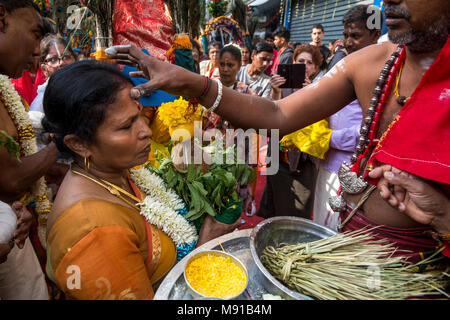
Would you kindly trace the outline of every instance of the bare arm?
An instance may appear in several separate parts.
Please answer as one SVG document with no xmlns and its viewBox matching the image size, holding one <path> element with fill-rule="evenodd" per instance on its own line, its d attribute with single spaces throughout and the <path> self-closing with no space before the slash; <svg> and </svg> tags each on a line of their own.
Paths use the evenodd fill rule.
<svg viewBox="0 0 450 320">
<path fill-rule="evenodd" d="M 302 89 L 282 100 L 275 102 L 268 99 L 238 93 L 228 88 L 223 88 L 223 96 L 220 104 L 216 112 L 237 126 L 244 128 L 251 128 L 280 129 L 282 135 L 292 132 L 325 118 L 333 114 L 356 98 L 350 76 L 352 68 L 348 67 L 344 68 L 345 62 L 337 65 L 329 75 L 312 85 Z M 183 95 L 191 98 L 199 96 L 204 85 L 204 78 L 177 66 L 162 62 L 146 55 L 133 46 L 115 46 L 110 57 L 120 63 L 138 65 L 145 76 L 151 81 L 132 90 L 136 98 L 143 95 L 147 95 L 154 90 L 160 89 L 176 95 Z M 213 82 L 212 87 L 200 103 L 208 107 L 213 105 L 217 96 L 218 88 L 217 83 Z"/>
<path fill-rule="evenodd" d="M 33 184 L 35 182 L 46 173 L 51 166 L 55 163 L 57 154 L 57 148 L 53 142 L 37 153 L 30 156 L 21 158 L 21 162 L 18 161 L 10 156 L 4 148 L 0 148 L 0 175 L 2 178 L 0 181 L 0 199 L 5 202 L 10 203 L 20 198 Z"/>
</svg>

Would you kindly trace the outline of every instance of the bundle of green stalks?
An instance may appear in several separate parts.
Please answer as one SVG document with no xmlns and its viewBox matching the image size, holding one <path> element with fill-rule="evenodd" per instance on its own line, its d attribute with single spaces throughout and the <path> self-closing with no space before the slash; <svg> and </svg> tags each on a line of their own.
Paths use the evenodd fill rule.
<svg viewBox="0 0 450 320">
<path fill-rule="evenodd" d="M 413 265 L 407 263 L 404 257 L 392 255 L 397 251 L 392 244 L 384 240 L 377 240 L 370 234 L 371 230 L 363 229 L 352 232 L 339 234 L 313 242 L 292 245 L 284 244 L 277 248 L 270 246 L 266 247 L 261 257 L 261 261 L 274 277 L 278 279 L 290 288 L 299 292 L 317 299 L 330 300 L 379 300 L 417 298 L 426 295 L 438 295 L 450 297 L 445 291 L 450 284 L 448 270 L 422 273 L 413 272 L 422 264 L 427 264 L 435 262 L 439 259 L 440 250 L 425 260 Z"/>
</svg>

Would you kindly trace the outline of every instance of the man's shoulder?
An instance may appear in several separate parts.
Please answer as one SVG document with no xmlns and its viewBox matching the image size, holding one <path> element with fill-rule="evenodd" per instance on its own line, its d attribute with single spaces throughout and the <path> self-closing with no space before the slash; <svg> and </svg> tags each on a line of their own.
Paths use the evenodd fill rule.
<svg viewBox="0 0 450 320">
<path fill-rule="evenodd" d="M 396 49 L 398 45 L 394 44 L 390 42 L 385 42 L 383 43 L 370 45 L 348 55 L 348 57 L 360 58 L 364 58 L 364 57 L 377 60 L 382 59 L 386 60 Z M 367 60 L 370 61 L 372 60 Z"/>
<path fill-rule="evenodd" d="M 375 66 L 383 64 L 388 60 L 391 55 L 396 49 L 397 45 L 389 42 L 389 43 L 376 44 L 368 46 L 364 48 L 352 53 L 348 55 L 344 58 L 340 60 L 337 64 L 346 64 L 352 66 L 355 73 L 364 72 L 365 68 L 360 68 L 363 66 Z M 379 70 L 376 71 L 379 72 Z"/>
<path fill-rule="evenodd" d="M 287 47 L 284 51 L 283 49 L 282 55 L 290 55 L 294 53 L 294 49 L 291 47 Z"/>
</svg>

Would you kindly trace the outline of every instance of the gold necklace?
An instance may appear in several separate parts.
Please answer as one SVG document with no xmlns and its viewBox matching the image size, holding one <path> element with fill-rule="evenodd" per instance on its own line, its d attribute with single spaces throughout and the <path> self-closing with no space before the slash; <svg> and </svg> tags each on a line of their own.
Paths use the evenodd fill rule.
<svg viewBox="0 0 450 320">
<path fill-rule="evenodd" d="M 99 178 L 95 178 L 91 177 L 73 169 L 70 170 L 75 174 L 79 175 L 92 181 L 96 183 L 109 191 L 110 193 L 119 198 L 140 212 L 140 208 L 134 203 L 133 203 L 125 198 L 122 194 L 123 194 L 132 199 L 138 203 L 140 202 L 140 199 L 114 184 L 111 183 L 105 180 Z"/>
</svg>

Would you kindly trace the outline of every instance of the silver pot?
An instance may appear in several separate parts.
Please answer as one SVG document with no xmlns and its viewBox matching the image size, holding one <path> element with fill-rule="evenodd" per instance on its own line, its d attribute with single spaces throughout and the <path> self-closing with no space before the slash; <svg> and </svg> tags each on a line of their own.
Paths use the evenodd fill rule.
<svg viewBox="0 0 450 320">
<path fill-rule="evenodd" d="M 274 278 L 261 262 L 260 257 L 267 246 L 271 246 L 278 247 L 281 243 L 294 244 L 314 241 L 332 236 L 336 234 L 336 232 L 323 226 L 317 224 L 309 220 L 296 217 L 286 216 L 284 217 L 276 217 L 267 219 L 258 224 L 252 231 L 250 238 L 250 249 L 253 260 L 256 266 L 252 272 L 253 274 L 267 291 L 274 295 L 278 295 L 287 300 L 311 300 L 311 297 L 304 295 L 290 289 Z"/>
<path fill-rule="evenodd" d="M 200 300 L 230 300 L 235 299 L 243 293 L 247 287 L 248 283 L 248 273 L 246 268 L 244 264 L 238 259 L 234 256 L 228 253 L 216 250 L 206 250 L 198 253 L 194 255 L 188 260 L 184 269 L 183 275 L 189 291 L 194 298 Z M 186 271 L 192 261 L 206 255 L 210 255 L 222 257 L 229 257 L 233 262 L 237 266 L 245 273 L 246 279 L 246 286 L 238 293 L 233 296 L 229 297 L 225 299 L 221 299 L 216 297 L 210 297 L 206 296 L 199 292 L 194 288 L 191 285 L 186 277 Z"/>
</svg>

